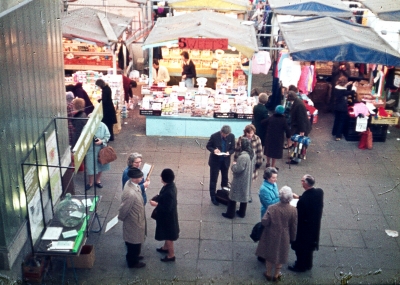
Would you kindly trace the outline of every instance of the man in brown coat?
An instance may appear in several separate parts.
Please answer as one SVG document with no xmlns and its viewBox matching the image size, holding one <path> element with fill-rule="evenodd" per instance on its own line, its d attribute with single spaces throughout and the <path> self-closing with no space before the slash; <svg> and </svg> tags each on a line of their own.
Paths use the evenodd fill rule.
<svg viewBox="0 0 400 285">
<path fill-rule="evenodd" d="M 144 242 L 146 234 L 146 223 L 144 203 L 141 190 L 138 184 L 143 179 L 143 174 L 141 170 L 137 168 L 130 168 L 128 172 L 129 181 L 125 184 L 123 193 L 121 199 L 122 201 L 119 210 L 118 219 L 123 222 L 123 236 L 127 249 L 126 260 L 129 268 L 143 268 L 146 264 L 138 261 L 144 258 L 140 256 L 141 248 L 141 244 Z"/>
</svg>

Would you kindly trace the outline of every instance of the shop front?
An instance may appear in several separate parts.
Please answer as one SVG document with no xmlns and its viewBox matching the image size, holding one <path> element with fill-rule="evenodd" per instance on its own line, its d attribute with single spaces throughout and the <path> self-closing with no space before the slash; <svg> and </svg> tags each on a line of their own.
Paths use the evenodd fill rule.
<svg viewBox="0 0 400 285">
<path fill-rule="evenodd" d="M 258 51 L 254 27 L 243 25 L 243 21 L 231 18 L 221 14 L 207 11 L 199 11 L 173 17 L 159 19 L 143 45 L 143 49 L 149 49 L 149 63 L 153 63 L 153 47 L 161 47 L 162 57 L 159 61 L 161 66 L 166 67 L 171 77 L 175 76 L 179 79 L 175 84 L 171 81 L 168 85 L 162 84 L 153 84 L 154 73 L 151 65 L 148 81 L 150 86 L 142 86 L 143 97 L 141 114 L 146 115 L 146 135 L 181 136 L 208 136 L 212 130 L 220 128 L 224 124 L 230 125 L 235 135 L 241 135 L 244 127 L 251 122 L 252 110 L 256 99 L 250 96 L 252 75 L 251 70 L 253 54 Z M 182 59 L 180 54 L 184 51 L 188 52 L 190 60 L 195 64 L 196 76 L 193 80 L 195 84 L 194 88 L 187 88 L 181 80 L 182 70 Z"/>
</svg>

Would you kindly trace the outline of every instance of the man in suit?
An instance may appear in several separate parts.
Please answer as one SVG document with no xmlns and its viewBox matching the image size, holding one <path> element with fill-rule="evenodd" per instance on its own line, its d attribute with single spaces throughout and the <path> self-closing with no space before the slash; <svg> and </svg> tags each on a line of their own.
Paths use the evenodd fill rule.
<svg viewBox="0 0 400 285">
<path fill-rule="evenodd" d="M 143 177 L 143 172 L 137 168 L 133 167 L 129 169 L 127 174 L 130 179 L 125 185 L 123 193 L 121 197 L 122 201 L 119 210 L 118 219 L 123 222 L 123 238 L 125 242 L 127 250 L 126 257 L 127 264 L 129 268 L 143 268 L 146 264 L 139 261 L 144 258 L 140 255 L 142 243 L 145 241 L 146 231 L 146 223 L 144 203 L 141 189 L 138 184 L 140 183 Z"/>
<path fill-rule="evenodd" d="M 224 125 L 219 132 L 212 134 L 208 142 L 206 147 L 210 152 L 209 160 L 208 163 L 210 167 L 210 183 L 209 188 L 211 200 L 213 204 L 217 206 L 219 204 L 215 197 L 216 193 L 216 186 L 219 174 L 219 171 L 221 171 L 221 187 L 228 187 L 228 172 L 230 164 L 230 156 L 234 153 L 235 149 L 235 136 L 231 133 L 231 129 L 229 125 Z M 221 153 L 227 153 L 222 155 Z"/>
<path fill-rule="evenodd" d="M 293 198 L 299 199 L 297 204 L 298 222 L 296 240 L 291 245 L 292 249 L 295 251 L 297 259 L 294 265 L 288 267 L 289 270 L 297 272 L 303 272 L 311 269 L 313 265 L 313 251 L 319 249 L 319 242 L 321 222 L 323 207 L 323 190 L 319 188 L 314 188 L 315 180 L 313 176 L 307 174 L 302 177 L 301 182 L 305 192 L 300 196 L 293 194 Z"/>
</svg>

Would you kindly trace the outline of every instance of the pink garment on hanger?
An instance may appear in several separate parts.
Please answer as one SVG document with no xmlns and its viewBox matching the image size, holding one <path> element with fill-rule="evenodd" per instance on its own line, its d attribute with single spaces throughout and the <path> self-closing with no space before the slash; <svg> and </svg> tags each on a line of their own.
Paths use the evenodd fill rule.
<svg viewBox="0 0 400 285">
<path fill-rule="evenodd" d="M 299 81 L 297 86 L 300 92 L 300 93 L 307 94 L 308 94 L 307 89 L 307 84 L 309 73 L 309 68 L 307 65 L 303 65 L 301 68 L 301 73 Z"/>
<path fill-rule="evenodd" d="M 369 111 L 365 104 L 363 103 L 355 103 L 353 107 L 354 113 L 354 114 L 356 117 L 360 114 L 363 114 L 365 116 L 369 116 Z"/>
<path fill-rule="evenodd" d="M 269 52 L 265 51 L 259 51 L 259 52 L 253 55 L 252 62 L 252 74 L 260 74 L 260 73 L 264 74 L 268 74 L 269 70 L 271 66 L 271 60 Z"/>
</svg>

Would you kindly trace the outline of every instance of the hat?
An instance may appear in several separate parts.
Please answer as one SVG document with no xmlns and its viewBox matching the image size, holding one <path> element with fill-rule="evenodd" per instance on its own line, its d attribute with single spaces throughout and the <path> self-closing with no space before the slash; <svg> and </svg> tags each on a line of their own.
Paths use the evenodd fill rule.
<svg viewBox="0 0 400 285">
<path fill-rule="evenodd" d="M 140 169 L 133 167 L 128 170 L 128 177 L 131 178 L 141 178 L 143 177 L 143 173 Z"/>
<path fill-rule="evenodd" d="M 264 104 L 266 104 L 268 101 L 269 95 L 266 93 L 260 93 L 258 99 L 259 103 Z"/>
<path fill-rule="evenodd" d="M 275 113 L 280 114 L 284 114 L 285 108 L 281 105 L 277 105 L 275 109 Z"/>
<path fill-rule="evenodd" d="M 67 92 L 66 93 L 66 98 L 67 102 L 71 102 L 75 97 L 73 93 L 74 92 L 69 91 Z"/>
<path fill-rule="evenodd" d="M 161 176 L 162 180 L 166 183 L 171 183 L 173 182 L 175 177 L 174 172 L 170 169 L 167 168 L 162 171 Z"/>
</svg>

